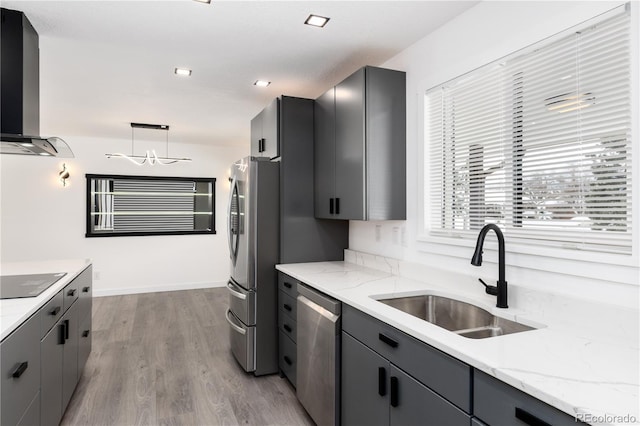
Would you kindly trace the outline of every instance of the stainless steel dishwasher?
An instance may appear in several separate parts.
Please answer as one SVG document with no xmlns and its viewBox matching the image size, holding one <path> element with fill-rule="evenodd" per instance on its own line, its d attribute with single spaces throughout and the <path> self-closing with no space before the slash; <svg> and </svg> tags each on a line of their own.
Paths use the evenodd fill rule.
<svg viewBox="0 0 640 426">
<path fill-rule="evenodd" d="M 340 413 L 339 405 L 340 397 L 340 325 L 341 303 L 307 287 L 298 284 L 297 311 L 297 397 L 317 425 L 338 425 Z"/>
</svg>

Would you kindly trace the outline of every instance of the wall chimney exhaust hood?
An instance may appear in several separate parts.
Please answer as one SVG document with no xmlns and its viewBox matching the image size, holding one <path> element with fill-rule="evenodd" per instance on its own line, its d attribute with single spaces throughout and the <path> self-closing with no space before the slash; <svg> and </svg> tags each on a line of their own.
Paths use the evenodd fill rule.
<svg viewBox="0 0 640 426">
<path fill-rule="evenodd" d="M 8 154 L 54 156 L 68 158 L 73 157 L 72 151 L 62 139 L 55 137 L 43 137 L 39 135 L 39 41 L 37 33 L 25 15 L 19 11 L 1 8 L 0 41 L 1 66 L 0 75 L 0 154 Z"/>
</svg>

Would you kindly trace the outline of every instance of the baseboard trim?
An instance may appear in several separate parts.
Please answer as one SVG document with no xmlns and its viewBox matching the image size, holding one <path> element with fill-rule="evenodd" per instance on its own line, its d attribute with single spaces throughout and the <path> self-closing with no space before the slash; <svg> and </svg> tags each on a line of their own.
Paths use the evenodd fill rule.
<svg viewBox="0 0 640 426">
<path fill-rule="evenodd" d="M 120 288 L 111 288 L 103 289 L 97 288 L 95 281 L 94 283 L 93 296 L 98 297 L 124 295 L 135 294 L 161 292 L 187 290 L 209 288 L 217 288 L 226 286 L 226 281 L 217 281 L 213 282 L 189 283 L 177 283 L 148 287 Z"/>
</svg>

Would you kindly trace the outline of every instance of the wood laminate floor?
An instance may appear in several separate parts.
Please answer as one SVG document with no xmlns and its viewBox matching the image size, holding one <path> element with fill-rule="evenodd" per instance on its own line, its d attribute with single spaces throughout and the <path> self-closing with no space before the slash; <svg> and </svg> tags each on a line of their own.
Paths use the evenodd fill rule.
<svg viewBox="0 0 640 426">
<path fill-rule="evenodd" d="M 294 390 L 287 380 L 275 375 L 256 377 L 242 371 L 230 352 L 228 329 L 225 319 L 228 296 L 224 288 L 218 288 L 94 298 L 93 303 L 93 347 L 83 373 L 62 422 L 63 425 L 314 425 L 296 399 Z"/>
</svg>

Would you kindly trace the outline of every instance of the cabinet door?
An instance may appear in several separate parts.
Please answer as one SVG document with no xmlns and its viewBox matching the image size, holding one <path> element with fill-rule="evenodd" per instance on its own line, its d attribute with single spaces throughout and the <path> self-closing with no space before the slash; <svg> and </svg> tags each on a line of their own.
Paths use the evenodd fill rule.
<svg viewBox="0 0 640 426">
<path fill-rule="evenodd" d="M 342 336 L 341 396 L 341 423 L 348 426 L 356 425 L 370 426 L 377 425 L 387 425 L 389 421 L 389 388 L 388 384 L 390 371 L 390 365 L 387 360 L 377 354 L 343 331 Z"/>
<path fill-rule="evenodd" d="M 74 303 L 69 309 L 62 318 L 60 322 L 64 325 L 65 342 L 63 346 L 63 366 L 62 389 L 62 409 L 65 410 L 75 389 L 78 379 L 78 304 Z"/>
<path fill-rule="evenodd" d="M 49 332 L 41 342 L 41 406 L 40 421 L 42 426 L 46 426 L 50 425 L 54 426 L 58 425 L 62 417 L 62 393 L 61 393 L 63 378 L 62 370 L 63 366 L 63 351 L 65 340 L 65 327 L 60 320 Z"/>
<path fill-rule="evenodd" d="M 337 209 L 336 218 L 342 219 L 365 220 L 365 89 L 365 69 L 362 68 L 337 85 L 335 89 L 335 130 L 336 134 L 335 163 L 336 189 L 335 193 Z"/>
<path fill-rule="evenodd" d="M 260 156 L 270 158 L 275 158 L 279 156 L 279 99 L 277 97 L 262 111 L 262 151 Z"/>
<path fill-rule="evenodd" d="M 91 315 L 88 315 L 79 321 L 78 336 L 79 341 L 78 344 L 78 380 L 82 373 L 87 360 L 90 354 L 92 345 L 92 320 Z"/>
<path fill-rule="evenodd" d="M 334 213 L 333 206 L 335 195 L 335 97 L 335 88 L 331 89 L 314 101 L 314 195 L 315 196 L 314 213 L 316 218 L 334 218 Z"/>
<path fill-rule="evenodd" d="M 0 425 L 17 425 L 38 393 L 40 376 L 40 316 L 36 313 L 8 336 L 0 345 L 0 364 L 1 368 L 0 385 L 0 398 L 1 402 L 0 417 Z"/>
<path fill-rule="evenodd" d="M 390 425 L 404 425 L 447 426 L 470 425 L 470 417 L 462 411 L 410 376 L 391 364 L 390 371 L 389 388 L 390 398 Z"/>
<path fill-rule="evenodd" d="M 263 113 L 262 111 L 251 120 L 251 156 L 258 157 L 262 156 L 261 150 L 262 146 L 262 127 Z"/>
</svg>

